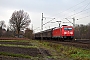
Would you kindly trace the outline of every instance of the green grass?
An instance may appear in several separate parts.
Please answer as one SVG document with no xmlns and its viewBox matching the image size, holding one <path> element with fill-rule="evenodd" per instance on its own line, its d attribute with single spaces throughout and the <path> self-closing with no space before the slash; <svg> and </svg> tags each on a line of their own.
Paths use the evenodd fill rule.
<svg viewBox="0 0 90 60">
<path fill-rule="evenodd" d="M 34 58 L 34 57 L 27 55 L 20 54 L 16 54 L 4 52 L 0 52 L 0 55 L 8 56 L 15 57 L 27 58 L 31 58 L 30 59 Z"/>
<path fill-rule="evenodd" d="M 0 40 L 0 42 L 29 42 L 31 40 Z"/>
<path fill-rule="evenodd" d="M 0 46 L 6 46 L 10 47 L 8 46 L 12 47 L 16 47 L 27 48 L 38 48 L 37 45 L 36 45 L 31 42 L 29 41 L 31 40 L 0 40 L 0 42 L 10 42 L 13 43 L 11 42 L 16 43 L 20 42 L 18 43 L 22 42 L 26 44 L 25 42 L 29 43 L 27 44 L 32 44 L 30 45 L 20 45 L 18 44 L 19 45 L 15 44 L 7 44 L 9 43 L 5 44 L 0 44 Z"/>
<path fill-rule="evenodd" d="M 0 52 L 0 55 L 6 56 L 9 57 L 7 56 L 13 57 L 26 58 L 30 59 L 31 60 L 46 60 L 41 56 L 39 56 L 35 57 L 27 55 L 21 54 L 17 54 L 5 52 Z M 47 58 L 50 58 L 48 55 Z"/>
<path fill-rule="evenodd" d="M 37 48 L 37 46 L 31 46 L 25 45 L 21 45 L 9 44 L 0 44 L 0 46 L 3 46 L 14 47 L 26 48 Z"/>
<path fill-rule="evenodd" d="M 0 40 L 0 42 L 15 42 L 17 40 Z"/>
<path fill-rule="evenodd" d="M 90 50 L 85 50 L 76 48 L 78 49 L 74 50 L 70 50 L 68 54 L 71 58 L 80 59 L 90 60 Z"/>
<path fill-rule="evenodd" d="M 27 55 L 21 54 L 17 54 L 5 52 L 0 52 L 0 55 L 13 57 L 26 58 L 33 60 L 44 60 L 46 59 L 40 56 L 35 57 Z M 47 58 L 51 58 L 52 57 L 46 56 Z"/>
</svg>

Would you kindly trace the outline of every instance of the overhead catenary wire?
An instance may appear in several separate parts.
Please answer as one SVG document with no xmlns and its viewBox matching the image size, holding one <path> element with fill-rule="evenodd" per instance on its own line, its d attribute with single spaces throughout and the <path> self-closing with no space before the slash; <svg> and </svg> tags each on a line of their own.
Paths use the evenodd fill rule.
<svg viewBox="0 0 90 60">
<path fill-rule="evenodd" d="M 90 2 L 83 8 L 84 9 L 74 14 L 67 17 L 67 18 L 70 17 L 75 16 L 81 13 L 90 9 L 90 8 L 86 9 L 90 4 Z M 85 17 L 89 17 L 90 16 L 85 16 Z M 62 20 L 64 19 L 66 18 L 62 18 Z M 80 17 L 79 19 L 81 19 Z M 83 18 L 84 18 L 84 17 L 83 17 Z"/>
<path fill-rule="evenodd" d="M 85 16 L 77 19 L 83 19 L 89 17 L 90 17 L 90 15 Z"/>
<path fill-rule="evenodd" d="M 80 3 L 78 3 L 75 5 L 69 8 L 62 12 L 57 13 L 57 14 L 51 16 L 56 16 L 57 15 L 65 12 L 71 9 L 76 7 L 77 6 L 85 2 L 87 0 L 85 0 L 81 1 Z"/>
<path fill-rule="evenodd" d="M 85 5 L 78 7 L 79 8 L 72 10 L 74 11 L 69 11 L 72 12 L 74 12 L 78 10 L 79 9 L 84 9 L 83 10 L 82 10 L 73 14 L 69 16 L 68 17 L 76 15 L 83 12 L 87 10 L 90 10 L 88 9 L 84 10 L 86 7 L 86 4 Z M 72 14 L 70 13 L 67 15 Z M 85 6 L 85 8 L 84 8 L 83 7 Z M 65 15 L 66 15 L 66 14 L 65 13 Z"/>
<path fill-rule="evenodd" d="M 44 24 L 43 25 L 47 24 L 48 23 L 49 23 L 55 19 L 56 18 L 52 19 Z"/>
<path fill-rule="evenodd" d="M 38 27 L 33 30 L 36 30 L 41 27 Z"/>
<path fill-rule="evenodd" d="M 73 16 L 77 15 L 81 13 L 90 9 L 89 7 L 88 9 L 82 10 L 74 14 L 67 17 L 67 18 Z"/>
<path fill-rule="evenodd" d="M 83 12 L 84 11 L 86 11 L 90 9 L 90 8 L 86 9 L 90 4 L 90 2 L 83 8 L 84 9 L 74 14 L 67 17 L 67 18 L 73 16 L 74 16 Z"/>
<path fill-rule="evenodd" d="M 83 19 L 89 17 L 90 15 L 85 16 L 78 19 Z M 88 6 L 89 6 L 90 2 L 89 3 L 85 8 Z M 90 8 L 89 7 L 89 9 L 90 9 Z"/>
</svg>

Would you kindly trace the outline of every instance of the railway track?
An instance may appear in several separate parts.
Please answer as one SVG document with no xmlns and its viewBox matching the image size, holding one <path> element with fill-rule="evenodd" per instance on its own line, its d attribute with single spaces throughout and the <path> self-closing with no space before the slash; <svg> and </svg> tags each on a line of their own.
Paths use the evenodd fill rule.
<svg viewBox="0 0 90 60">
<path fill-rule="evenodd" d="M 84 40 L 86 39 L 81 39 L 83 40 L 79 39 L 78 40 L 74 40 L 74 42 L 79 43 L 86 44 L 90 44 L 90 40 L 88 39 Z"/>
<path fill-rule="evenodd" d="M 65 45 L 72 46 L 85 49 L 90 49 L 90 40 L 80 40 L 68 41 L 61 41 L 49 40 L 45 40 L 43 41 L 49 42 L 61 44 Z"/>
</svg>

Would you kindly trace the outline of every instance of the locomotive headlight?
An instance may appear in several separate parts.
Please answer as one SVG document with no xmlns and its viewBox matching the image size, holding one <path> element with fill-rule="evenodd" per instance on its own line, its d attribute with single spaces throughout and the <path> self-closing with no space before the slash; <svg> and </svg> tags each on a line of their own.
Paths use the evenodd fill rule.
<svg viewBox="0 0 90 60">
<path fill-rule="evenodd" d="M 70 32 L 70 34 L 73 34 L 73 32 Z"/>
<path fill-rule="evenodd" d="M 67 34 L 67 32 L 64 32 L 64 34 Z"/>
</svg>

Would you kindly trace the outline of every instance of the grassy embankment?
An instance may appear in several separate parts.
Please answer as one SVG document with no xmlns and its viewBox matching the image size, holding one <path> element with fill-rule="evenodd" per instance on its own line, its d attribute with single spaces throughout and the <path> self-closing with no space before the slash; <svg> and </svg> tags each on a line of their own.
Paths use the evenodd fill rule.
<svg viewBox="0 0 90 60">
<path fill-rule="evenodd" d="M 83 48 L 78 48 L 71 46 L 67 46 L 60 44 L 53 43 L 47 42 L 40 41 L 42 42 L 38 41 L 40 42 L 36 41 L 38 42 L 38 46 L 39 44 L 41 48 L 41 46 L 44 48 L 48 50 L 49 50 L 52 55 L 53 58 L 57 59 L 61 58 L 65 58 L 68 59 L 66 57 L 77 60 L 90 60 L 90 50 L 82 49 Z M 34 42 L 34 41 L 33 40 L 33 42 Z"/>
</svg>

